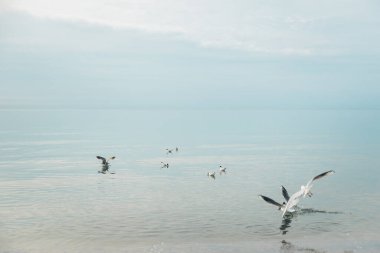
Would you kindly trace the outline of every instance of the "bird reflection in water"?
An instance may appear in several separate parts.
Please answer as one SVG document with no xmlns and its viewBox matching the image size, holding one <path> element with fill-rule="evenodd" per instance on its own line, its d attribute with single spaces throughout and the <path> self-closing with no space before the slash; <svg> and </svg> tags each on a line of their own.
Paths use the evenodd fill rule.
<svg viewBox="0 0 380 253">
<path fill-rule="evenodd" d="M 287 215 L 283 217 L 282 223 L 280 227 L 280 230 L 283 235 L 284 235 L 288 232 L 288 228 L 292 227 L 290 225 L 292 221 L 293 215 L 291 214 L 289 215 Z"/>
</svg>

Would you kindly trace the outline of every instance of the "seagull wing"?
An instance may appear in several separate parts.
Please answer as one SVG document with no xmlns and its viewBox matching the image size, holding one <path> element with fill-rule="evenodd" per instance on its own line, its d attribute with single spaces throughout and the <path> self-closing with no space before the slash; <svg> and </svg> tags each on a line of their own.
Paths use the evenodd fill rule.
<svg viewBox="0 0 380 253">
<path fill-rule="evenodd" d="M 290 198 L 288 193 L 285 187 L 283 185 L 282 187 L 282 192 L 284 199 L 285 197 L 286 202 L 288 202 Z"/>
<path fill-rule="evenodd" d="M 300 199 L 303 195 L 304 193 L 304 189 L 301 188 L 301 190 L 295 193 L 291 196 L 284 209 L 282 216 L 290 209 L 295 206 L 299 203 Z"/>
<path fill-rule="evenodd" d="M 320 179 L 324 177 L 335 173 L 336 172 L 332 170 L 328 170 L 330 171 L 327 171 L 316 176 L 309 181 L 306 186 L 307 187 L 305 188 L 310 190 L 314 181 Z"/>
<path fill-rule="evenodd" d="M 96 158 L 102 160 L 102 164 L 106 164 L 106 162 L 107 162 L 105 158 L 100 156 L 96 156 Z"/>
<path fill-rule="evenodd" d="M 279 203 L 268 197 L 261 195 L 259 195 L 259 197 L 268 203 L 269 203 L 276 206 L 280 207 L 283 206 Z"/>
</svg>

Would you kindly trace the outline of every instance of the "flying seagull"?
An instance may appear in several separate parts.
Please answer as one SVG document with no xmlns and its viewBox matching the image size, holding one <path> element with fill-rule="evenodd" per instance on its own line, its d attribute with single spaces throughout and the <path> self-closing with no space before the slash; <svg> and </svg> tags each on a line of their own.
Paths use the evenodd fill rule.
<svg viewBox="0 0 380 253">
<path fill-rule="evenodd" d="M 178 147 L 176 147 L 175 150 L 177 153 L 179 151 Z"/>
<path fill-rule="evenodd" d="M 107 171 L 109 171 L 109 167 L 110 167 L 109 161 L 114 159 L 117 157 L 113 156 L 107 159 L 103 157 L 99 156 L 96 156 L 96 158 L 102 160 L 102 170 L 97 172 L 100 173 L 106 174 Z M 113 174 L 115 173 L 110 173 Z"/>
<path fill-rule="evenodd" d="M 168 154 L 172 154 L 173 150 L 174 149 L 166 149 L 167 153 Z"/>
<path fill-rule="evenodd" d="M 310 191 L 313 185 L 313 182 L 316 180 L 335 173 L 335 171 L 331 170 L 329 170 L 312 178 L 307 184 L 308 185 L 304 186 L 302 185 L 300 190 L 292 195 L 284 208 L 282 216 L 284 216 L 287 211 L 288 211 L 298 204 L 302 196 L 303 197 L 305 198 L 307 196 L 311 197 L 312 195 L 312 193 Z"/>
<path fill-rule="evenodd" d="M 281 204 L 268 197 L 261 195 L 259 195 L 259 197 L 268 203 L 274 205 L 278 207 L 278 210 L 282 210 L 283 211 L 289 199 L 289 196 L 287 191 L 283 185 L 282 188 L 282 192 L 284 199 L 285 197 L 286 202 L 284 202 Z M 290 211 L 292 212 L 296 210 L 292 209 Z"/>
</svg>

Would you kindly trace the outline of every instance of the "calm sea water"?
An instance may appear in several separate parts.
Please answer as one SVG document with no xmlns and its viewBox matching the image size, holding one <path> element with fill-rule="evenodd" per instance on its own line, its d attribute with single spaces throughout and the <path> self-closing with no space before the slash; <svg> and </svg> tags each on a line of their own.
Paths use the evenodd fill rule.
<svg viewBox="0 0 380 253">
<path fill-rule="evenodd" d="M 61 252 L 344 252 L 380 252 L 380 111 L 252 111 L 150 110 L 2 110 L 0 114 L 0 252 L 30 253 Z M 299 202 L 303 210 L 292 218 L 282 219 L 280 211 L 256 197 L 260 193 L 282 202 L 281 185 L 285 186 L 291 194 L 314 176 L 329 169 L 335 170 L 336 174 L 315 183 L 313 197 Z M 116 156 L 110 169 L 117 174 L 97 174 L 101 167 L 95 155 Z M 207 177 L 207 172 L 218 170 L 219 164 L 228 168 L 225 175 L 217 175 L 215 180 Z M 178 146 L 180 151 L 167 155 L 165 149 Z M 170 167 L 161 169 L 161 161 L 170 163 Z"/>
</svg>

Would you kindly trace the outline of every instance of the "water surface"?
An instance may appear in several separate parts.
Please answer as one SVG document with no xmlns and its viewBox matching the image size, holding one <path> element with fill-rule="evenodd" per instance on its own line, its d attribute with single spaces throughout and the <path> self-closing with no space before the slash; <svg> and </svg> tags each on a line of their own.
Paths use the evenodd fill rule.
<svg viewBox="0 0 380 253">
<path fill-rule="evenodd" d="M 0 252 L 7 252 L 188 252 L 378 252 L 380 248 L 380 216 L 378 212 L 380 205 L 379 169 L 380 163 L 380 113 L 376 111 L 266 111 L 136 110 L 2 110 L 0 114 L 2 120 L 0 134 Z M 256 197 L 260 193 L 282 202 L 281 188 L 283 184 L 291 194 L 312 177 L 329 169 L 335 170 L 337 174 L 315 183 L 313 198 L 304 200 L 299 204 L 303 210 L 292 218 L 281 219 L 281 212 Z M 110 168 L 114 175 L 96 173 L 101 167 L 95 155 L 116 156 Z M 207 171 L 217 171 L 219 165 L 227 166 L 227 175 L 217 175 L 215 180 L 206 177 Z M 168 156 L 164 149 L 177 147 L 179 152 Z M 170 168 L 161 169 L 161 161 L 170 163 Z"/>
</svg>

